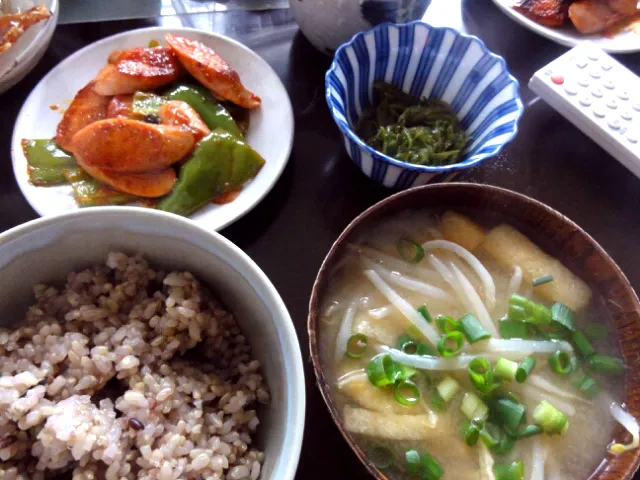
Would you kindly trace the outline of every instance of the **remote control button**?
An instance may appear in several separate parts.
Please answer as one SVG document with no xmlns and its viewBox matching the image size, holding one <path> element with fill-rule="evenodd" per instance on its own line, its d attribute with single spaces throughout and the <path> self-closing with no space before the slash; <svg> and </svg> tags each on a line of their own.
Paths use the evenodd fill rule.
<svg viewBox="0 0 640 480">
<path fill-rule="evenodd" d="M 612 68 L 612 64 L 611 63 L 602 63 L 601 66 L 602 70 L 607 71 L 608 71 Z M 606 60 L 604 61 L 606 62 Z"/>
<path fill-rule="evenodd" d="M 564 90 L 567 94 L 572 96 L 577 94 L 577 88 L 572 84 L 565 84 L 564 86 Z"/>
<path fill-rule="evenodd" d="M 552 74 L 553 72 L 553 70 L 552 69 L 548 69 L 543 73 L 548 76 Z"/>
<path fill-rule="evenodd" d="M 601 78 L 602 74 L 600 70 L 594 69 L 590 71 L 590 76 L 595 79 L 597 79 Z"/>
<path fill-rule="evenodd" d="M 588 64 L 588 61 L 584 58 L 582 58 L 576 61 L 576 66 L 581 69 L 585 68 Z"/>
<path fill-rule="evenodd" d="M 624 120 L 630 121 L 633 117 L 630 111 L 625 110 L 620 113 L 620 117 Z"/>
<path fill-rule="evenodd" d="M 603 86 L 607 89 L 611 90 L 615 88 L 615 85 L 613 81 L 611 80 L 606 80 L 604 81 L 603 82 Z"/>
<path fill-rule="evenodd" d="M 602 90 L 596 87 L 594 88 L 593 88 L 591 92 L 594 97 L 597 98 L 601 98 L 603 97 L 603 93 Z"/>
<path fill-rule="evenodd" d="M 612 98 L 610 99 L 608 99 L 606 103 L 606 106 L 611 109 L 616 109 L 618 106 L 618 104 L 616 100 Z"/>
<path fill-rule="evenodd" d="M 628 133 L 627 139 L 629 142 L 634 144 L 638 142 L 638 139 L 636 135 L 630 133 L 629 135 Z"/>
<path fill-rule="evenodd" d="M 632 107 L 635 111 L 640 111 L 640 105 L 639 103 L 635 103 Z"/>
<path fill-rule="evenodd" d="M 578 79 L 577 83 L 582 87 L 587 87 L 591 84 L 590 83 L 587 77 L 582 77 Z"/>
<path fill-rule="evenodd" d="M 617 96 L 618 96 L 619 99 L 625 101 L 629 100 L 629 97 L 627 92 L 625 91 L 620 91 Z"/>
<path fill-rule="evenodd" d="M 596 117 L 600 118 L 604 118 L 606 114 L 606 112 L 601 106 L 597 105 L 596 104 L 593 108 L 593 112 Z"/>
<path fill-rule="evenodd" d="M 591 52 L 588 54 L 588 58 L 593 61 L 597 61 L 599 58 L 599 56 L 597 52 Z"/>
<path fill-rule="evenodd" d="M 619 129 L 621 125 L 619 120 L 617 119 L 611 119 L 608 121 L 608 125 L 611 129 L 616 130 L 618 130 Z"/>
<path fill-rule="evenodd" d="M 564 82 L 564 78 L 562 75 L 556 74 L 554 76 L 553 74 L 550 78 L 553 83 L 557 85 L 562 85 Z"/>
<path fill-rule="evenodd" d="M 589 107 L 592 103 L 591 97 L 586 96 L 586 95 L 579 99 L 580 104 L 586 107 Z"/>
</svg>

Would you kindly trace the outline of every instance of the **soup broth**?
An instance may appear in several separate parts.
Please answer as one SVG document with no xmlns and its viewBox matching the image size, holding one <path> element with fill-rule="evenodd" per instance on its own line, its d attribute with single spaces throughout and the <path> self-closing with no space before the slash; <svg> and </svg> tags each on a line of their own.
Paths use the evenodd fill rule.
<svg viewBox="0 0 640 480">
<path fill-rule="evenodd" d="M 587 479 L 607 453 L 616 421 L 608 411 L 612 402 L 620 402 L 625 378 L 621 373 L 591 369 L 570 329 L 558 322 L 557 301 L 571 310 L 573 329 L 583 334 L 598 354 L 621 359 L 618 340 L 600 297 L 555 259 L 540 250 L 514 228 L 506 224 L 482 225 L 452 211 L 439 216 L 412 210 L 371 229 L 351 245 L 330 281 L 318 327 L 320 358 L 331 392 L 333 402 L 351 436 L 387 477 L 394 480 L 444 478 L 459 480 L 495 480 L 497 469 L 522 461 L 525 475 L 503 478 L 560 479 Z M 519 326 L 526 325 L 526 339 L 513 338 L 503 322 L 517 317 L 517 300 L 523 297 L 541 308 L 542 317 L 518 318 Z M 548 402 L 568 421 L 566 428 L 546 428 L 533 413 L 541 402 Z M 513 368 L 528 357 L 535 358 L 535 367 L 521 384 L 496 366 L 500 361 Z M 492 336 L 473 342 L 458 320 L 470 313 L 483 330 Z M 471 379 L 468 363 L 477 357 L 488 361 L 490 376 L 484 375 L 487 386 Z M 498 411 L 505 402 L 525 409 L 515 431 Z M 471 393 L 480 401 L 473 413 L 465 415 L 460 409 Z M 444 333 L 441 327 L 457 331 L 442 351 L 437 350 Z M 431 458 L 444 473 L 428 473 Z M 380 369 L 385 354 L 395 369 Z M 453 393 L 442 386 L 444 380 L 458 386 Z M 527 426 L 534 435 L 518 438 Z M 472 424 L 481 433 L 475 442 Z M 461 353 L 451 352 L 456 349 L 462 336 Z M 441 317 L 451 318 L 449 328 Z M 558 374 L 554 368 L 571 372 Z M 492 445 L 502 438 L 504 445 Z M 552 313 L 552 323 L 544 316 Z"/>
</svg>

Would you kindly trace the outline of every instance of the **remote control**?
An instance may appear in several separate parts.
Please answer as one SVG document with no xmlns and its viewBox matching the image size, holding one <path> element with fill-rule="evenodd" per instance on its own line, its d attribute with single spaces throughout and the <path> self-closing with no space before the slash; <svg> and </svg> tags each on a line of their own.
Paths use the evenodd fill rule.
<svg viewBox="0 0 640 480">
<path fill-rule="evenodd" d="M 572 49 L 535 73 L 529 81 L 529 87 L 542 98 L 636 175 L 640 178 L 640 78 L 617 61 L 594 45 L 587 42 Z"/>
</svg>

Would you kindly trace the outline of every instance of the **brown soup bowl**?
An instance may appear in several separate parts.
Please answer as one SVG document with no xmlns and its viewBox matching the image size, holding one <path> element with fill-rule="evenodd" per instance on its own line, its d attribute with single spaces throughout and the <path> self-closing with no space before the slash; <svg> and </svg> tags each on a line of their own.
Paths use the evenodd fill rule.
<svg viewBox="0 0 640 480">
<path fill-rule="evenodd" d="M 481 220 L 500 219 L 514 225 L 542 249 L 558 258 L 596 292 L 607 300 L 606 308 L 617 331 L 619 346 L 627 366 L 624 394 L 624 405 L 635 418 L 640 418 L 640 301 L 623 273 L 613 260 L 593 238 L 572 221 L 553 209 L 533 199 L 506 189 L 476 184 L 450 183 L 413 188 L 388 197 L 368 209 L 352 221 L 333 244 L 320 269 L 313 287 L 309 308 L 308 327 L 311 356 L 320 391 L 335 422 L 345 439 L 373 477 L 382 480 L 388 479 L 367 457 L 350 433 L 345 429 L 333 400 L 320 359 L 319 334 L 322 302 L 333 273 L 337 270 L 348 245 L 373 225 L 386 220 L 401 212 L 409 210 L 431 210 L 435 215 L 449 209 L 471 214 Z M 601 462 L 591 475 L 589 480 L 630 480 L 640 465 L 640 449 L 617 456 L 605 453 Z M 619 425 L 612 434 L 617 442 L 629 443 L 632 437 Z"/>
</svg>

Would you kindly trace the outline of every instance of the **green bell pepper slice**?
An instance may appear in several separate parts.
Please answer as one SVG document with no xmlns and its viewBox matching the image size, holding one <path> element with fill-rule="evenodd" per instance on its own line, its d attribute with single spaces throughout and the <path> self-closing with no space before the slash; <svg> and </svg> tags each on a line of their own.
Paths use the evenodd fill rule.
<svg viewBox="0 0 640 480">
<path fill-rule="evenodd" d="M 219 128 L 242 140 L 244 139 L 242 132 L 227 109 L 214 99 L 210 92 L 201 86 L 179 84 L 164 94 L 164 97 L 168 100 L 179 100 L 187 103 L 200 115 L 203 120 L 212 131 Z"/>
<path fill-rule="evenodd" d="M 74 198 L 80 207 L 107 205 L 121 205 L 133 202 L 140 199 L 138 197 L 118 191 L 104 185 L 92 177 L 80 168 L 64 170 L 66 179 L 71 185 L 73 189 Z"/>
<path fill-rule="evenodd" d="M 201 140 L 193 154 L 180 169 L 178 180 L 171 193 L 159 202 L 157 208 L 161 210 L 187 216 L 227 191 L 238 189 L 251 178 L 255 177 L 265 162 L 263 158 L 242 140 L 223 130 L 217 128 Z"/>
<path fill-rule="evenodd" d="M 22 142 L 22 148 L 28 164 L 29 179 L 32 184 L 38 186 L 46 186 L 63 184 L 68 183 L 63 171 L 77 167 L 75 159 L 64 151 L 51 139 L 42 139 L 30 140 L 24 139 Z"/>
</svg>

